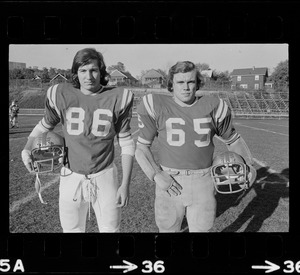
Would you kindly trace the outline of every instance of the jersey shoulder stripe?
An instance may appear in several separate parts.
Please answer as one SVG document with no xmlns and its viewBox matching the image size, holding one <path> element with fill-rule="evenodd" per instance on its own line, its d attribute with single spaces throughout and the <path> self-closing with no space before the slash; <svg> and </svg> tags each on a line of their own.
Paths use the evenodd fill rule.
<svg viewBox="0 0 300 275">
<path fill-rule="evenodd" d="M 123 93 L 121 104 L 120 111 L 122 111 L 129 105 L 133 98 L 133 94 L 130 90 L 126 89 L 125 90 L 124 88 Z"/>
<path fill-rule="evenodd" d="M 145 139 L 139 136 L 138 135 L 137 143 L 140 144 L 148 146 L 151 146 L 152 142 Z"/>
<path fill-rule="evenodd" d="M 219 99 L 219 103 L 216 113 L 215 117 L 215 121 L 220 123 L 221 122 L 223 121 L 227 114 L 228 108 L 228 104 L 223 99 Z"/>
<path fill-rule="evenodd" d="M 151 94 L 149 94 L 143 97 L 143 102 L 148 114 L 149 114 L 149 116 L 153 118 L 155 120 L 156 115 L 155 114 L 154 106 L 153 101 L 153 95 Z"/>
<path fill-rule="evenodd" d="M 56 99 L 57 89 L 59 84 L 56 84 L 56 85 L 49 87 L 49 89 L 47 91 L 47 98 L 49 101 L 50 106 L 56 110 L 58 116 L 60 116 L 60 113 L 57 107 L 56 103 Z"/>
</svg>

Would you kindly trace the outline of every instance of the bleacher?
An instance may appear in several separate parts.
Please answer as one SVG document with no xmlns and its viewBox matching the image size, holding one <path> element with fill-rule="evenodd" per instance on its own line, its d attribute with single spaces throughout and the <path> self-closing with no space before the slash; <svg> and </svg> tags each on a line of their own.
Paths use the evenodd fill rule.
<svg viewBox="0 0 300 275">
<path fill-rule="evenodd" d="M 200 96 L 204 94 L 211 96 L 216 96 L 225 100 L 233 112 L 234 117 L 253 118 L 276 118 L 280 119 L 289 117 L 289 97 L 288 93 L 269 93 L 265 92 L 233 91 L 228 92 L 220 91 L 197 91 L 196 95 Z M 149 93 L 158 93 L 165 94 L 171 96 L 172 94 L 165 89 L 131 89 L 134 94 L 133 116 L 136 116 L 136 108 L 143 96 Z M 44 110 L 42 109 L 20 109 L 20 115 L 32 115 L 43 114 Z"/>
<path fill-rule="evenodd" d="M 227 91 L 229 92 L 221 91 L 197 91 L 196 95 L 200 96 L 204 94 L 211 96 L 216 96 L 225 100 L 228 104 L 233 112 L 233 115 L 237 117 L 252 118 L 289 118 L 289 97 L 288 93 L 284 93 L 278 92 L 270 93 L 262 91 Z M 142 96 L 149 93 L 164 93 L 168 95 L 172 95 L 166 90 L 157 90 L 153 89 L 149 90 L 145 89 L 141 90 L 142 89 L 132 89 L 132 91 L 135 95 L 134 110 L 134 114 L 137 105 L 141 99 Z"/>
</svg>

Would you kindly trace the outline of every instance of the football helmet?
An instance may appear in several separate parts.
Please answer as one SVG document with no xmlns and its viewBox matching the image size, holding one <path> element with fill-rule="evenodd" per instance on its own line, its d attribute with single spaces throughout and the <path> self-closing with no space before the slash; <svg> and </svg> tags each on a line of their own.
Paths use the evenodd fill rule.
<svg viewBox="0 0 300 275">
<path fill-rule="evenodd" d="M 228 151 L 218 155 L 214 158 L 213 163 L 211 169 L 211 174 L 216 191 L 222 194 L 230 194 L 240 192 L 245 190 L 249 188 L 248 183 L 248 177 L 249 169 L 244 160 L 240 155 L 233 152 Z"/>
<path fill-rule="evenodd" d="M 31 155 L 35 172 L 39 173 L 43 173 L 52 172 L 59 168 L 63 165 L 66 149 L 65 151 L 64 141 L 63 137 L 58 134 L 53 132 L 54 131 L 50 131 L 40 135 L 34 140 L 32 148 Z"/>
</svg>

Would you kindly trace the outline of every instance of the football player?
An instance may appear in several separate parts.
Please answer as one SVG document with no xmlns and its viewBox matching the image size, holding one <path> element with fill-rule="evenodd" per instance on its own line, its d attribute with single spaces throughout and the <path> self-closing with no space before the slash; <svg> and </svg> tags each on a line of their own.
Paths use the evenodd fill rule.
<svg viewBox="0 0 300 275">
<path fill-rule="evenodd" d="M 135 154 L 137 161 L 146 175 L 156 185 L 155 208 L 155 220 L 160 232 L 176 232 L 180 231 L 183 218 L 185 214 L 189 228 L 189 232 L 207 232 L 213 225 L 216 214 L 216 206 L 215 191 L 210 172 L 214 151 L 213 137 L 217 135 L 226 143 L 228 150 L 237 153 L 243 157 L 248 165 L 252 165 L 253 161 L 251 154 L 243 138 L 236 131 L 233 125 L 231 111 L 226 102 L 216 97 L 206 96 L 196 97 L 195 93 L 200 88 L 201 80 L 201 75 L 192 62 L 185 61 L 177 63 L 170 68 L 168 75 L 168 89 L 173 96 L 158 94 L 149 94 L 144 96 L 137 109 L 140 129 Z M 151 146 L 155 137 L 157 138 L 159 157 L 159 164 L 155 160 L 151 150 Z"/>
<path fill-rule="evenodd" d="M 32 141 L 41 134 L 53 129 L 58 123 L 62 124 L 67 155 L 64 165 L 61 170 L 59 193 L 59 214 L 63 232 L 85 232 L 87 214 L 91 204 L 94 210 L 100 232 L 118 232 L 120 224 L 120 212 L 122 207 L 128 205 L 129 193 L 129 187 L 135 149 L 135 144 L 131 135 L 130 121 L 132 116 L 133 94 L 128 89 L 120 88 L 104 87 L 108 82 L 108 76 L 102 54 L 91 48 L 86 48 L 77 52 L 74 58 L 72 66 L 72 85 L 68 83 L 54 85 L 48 89 L 45 105 L 45 114 L 41 121 L 34 127 L 22 152 L 22 160 L 29 171 L 34 171 L 33 162 L 31 155 Z M 114 140 L 116 136 L 121 149 L 122 173 L 122 181 L 119 186 L 117 168 L 114 162 Z"/>
<path fill-rule="evenodd" d="M 14 128 L 16 126 L 18 129 L 18 119 L 19 107 L 17 103 L 18 102 L 17 100 L 13 100 L 9 108 L 10 119 L 11 127 L 12 128 Z"/>
</svg>

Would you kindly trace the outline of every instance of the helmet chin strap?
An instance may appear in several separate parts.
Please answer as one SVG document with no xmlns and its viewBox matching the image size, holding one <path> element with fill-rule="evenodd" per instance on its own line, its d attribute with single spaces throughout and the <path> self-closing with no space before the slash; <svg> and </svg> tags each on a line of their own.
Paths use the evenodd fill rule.
<svg viewBox="0 0 300 275">
<path fill-rule="evenodd" d="M 47 204 L 47 202 L 44 202 L 44 201 L 41 195 L 41 184 L 38 173 L 36 173 L 35 188 L 40 200 L 42 204 Z"/>
</svg>

